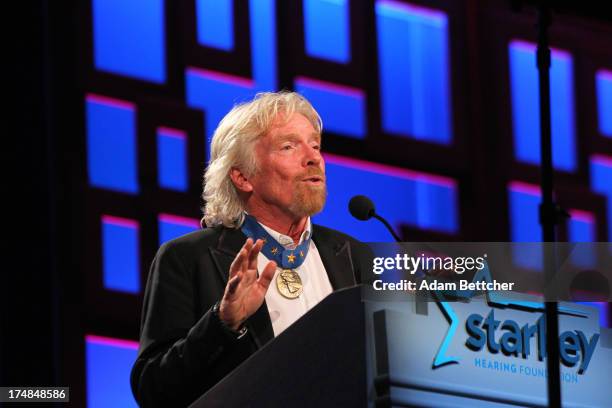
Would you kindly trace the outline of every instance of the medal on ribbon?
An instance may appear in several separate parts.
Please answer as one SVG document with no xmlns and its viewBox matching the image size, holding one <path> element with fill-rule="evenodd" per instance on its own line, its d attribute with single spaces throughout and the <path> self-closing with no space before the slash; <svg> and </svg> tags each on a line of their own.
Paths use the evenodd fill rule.
<svg viewBox="0 0 612 408">
<path fill-rule="evenodd" d="M 282 270 L 278 274 L 276 280 L 277 291 L 284 297 L 290 299 L 294 299 L 299 297 L 303 290 L 303 284 L 299 274 L 294 270 L 303 263 L 306 258 L 310 244 L 310 237 L 299 245 L 294 249 L 286 249 L 280 244 L 257 222 L 255 218 L 249 215 L 245 215 L 245 219 L 241 229 L 246 236 L 251 238 L 255 241 L 258 239 L 264 240 L 264 244 L 261 251 L 268 259 L 275 261 Z"/>
</svg>

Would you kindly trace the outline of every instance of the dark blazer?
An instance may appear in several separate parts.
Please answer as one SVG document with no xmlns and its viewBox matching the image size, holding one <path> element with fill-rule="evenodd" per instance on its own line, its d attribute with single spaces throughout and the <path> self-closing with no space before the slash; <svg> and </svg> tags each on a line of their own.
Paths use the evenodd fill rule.
<svg viewBox="0 0 612 408">
<path fill-rule="evenodd" d="M 130 374 L 133 394 L 142 407 L 185 407 L 214 385 L 258 349 L 275 337 L 265 302 L 245 323 L 248 328 L 248 334 L 239 340 L 222 325 L 212 308 L 223 295 L 232 261 L 246 240 L 246 236 L 239 230 L 220 226 L 194 232 L 168 242 L 160 247 L 151 267 L 145 292 L 142 315 L 139 354 Z M 368 247 L 347 235 L 331 229 L 313 224 L 313 238 L 334 290 L 354 285 L 361 281 L 361 274 L 372 268 Z"/>
</svg>

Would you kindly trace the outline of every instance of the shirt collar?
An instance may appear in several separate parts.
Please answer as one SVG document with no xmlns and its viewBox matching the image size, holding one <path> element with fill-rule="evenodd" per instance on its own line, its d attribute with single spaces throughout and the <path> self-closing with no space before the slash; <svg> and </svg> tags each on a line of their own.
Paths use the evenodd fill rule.
<svg viewBox="0 0 612 408">
<path fill-rule="evenodd" d="M 310 217 L 308 217 L 305 228 L 303 232 L 297 245 L 294 242 L 292 238 L 284 234 L 278 232 L 270 228 L 263 224 L 258 221 L 259 224 L 280 244 L 289 249 L 293 248 L 307 240 L 311 237 L 312 233 L 312 227 Z"/>
</svg>

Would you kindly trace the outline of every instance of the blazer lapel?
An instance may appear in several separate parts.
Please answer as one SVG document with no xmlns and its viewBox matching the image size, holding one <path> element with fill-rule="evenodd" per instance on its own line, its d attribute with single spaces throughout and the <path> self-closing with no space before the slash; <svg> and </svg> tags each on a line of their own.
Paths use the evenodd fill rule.
<svg viewBox="0 0 612 408">
<path fill-rule="evenodd" d="M 214 262 L 217 267 L 217 271 L 224 284 L 227 284 L 231 264 L 247 238 L 240 229 L 221 228 L 220 236 L 216 248 L 212 248 L 211 250 Z"/>
<path fill-rule="evenodd" d="M 228 280 L 230 267 L 234 259 L 244 244 L 247 238 L 240 229 L 222 228 L 217 247 L 211 249 L 213 259 L 215 263 L 217 271 L 226 286 Z M 247 321 L 246 325 L 253 339 L 260 348 L 274 337 L 273 329 L 268 310 L 265 300 L 262 305 Z"/>
<path fill-rule="evenodd" d="M 336 290 L 346 287 L 354 286 L 356 282 L 354 274 L 354 269 L 351 258 L 351 249 L 349 241 L 343 241 L 337 240 L 331 237 L 323 230 L 316 225 L 313 225 L 313 240 L 316 245 L 333 289 Z"/>
</svg>

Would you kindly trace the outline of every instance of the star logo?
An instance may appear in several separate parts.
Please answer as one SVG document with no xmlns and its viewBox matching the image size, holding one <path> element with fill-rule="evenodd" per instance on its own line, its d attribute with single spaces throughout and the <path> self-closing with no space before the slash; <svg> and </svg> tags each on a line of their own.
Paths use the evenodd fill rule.
<svg viewBox="0 0 612 408">
<path fill-rule="evenodd" d="M 287 256 L 289 263 L 294 263 L 295 259 L 295 255 L 292 253 Z"/>
<path fill-rule="evenodd" d="M 450 364 L 458 364 L 460 359 L 454 356 L 447 355 L 447 350 L 455 335 L 459 328 L 459 319 L 452 306 L 452 302 L 447 301 L 445 295 L 444 291 L 434 290 L 433 292 L 436 302 L 449 324 L 449 329 L 448 329 L 432 364 L 433 369 Z M 538 312 L 545 312 L 545 307 L 544 303 L 510 299 L 506 299 L 501 295 L 493 291 L 486 291 L 486 296 L 487 304 L 492 307 L 499 307 L 504 308 L 509 307 L 525 311 Z M 477 272 L 472 279 L 472 282 L 484 281 L 489 283 L 493 282 L 492 276 L 487 263 L 485 263 L 485 267 Z M 580 317 L 586 317 L 586 313 L 566 307 L 558 306 L 558 313 Z M 454 296 L 461 299 L 469 300 L 476 294 L 476 290 L 462 290 L 454 292 Z"/>
<path fill-rule="evenodd" d="M 304 257 L 304 255 L 303 251 L 301 251 L 299 252 L 300 256 L 300 257 Z"/>
<path fill-rule="evenodd" d="M 278 249 L 277 247 L 273 247 L 271 250 L 271 253 L 275 255 L 278 253 Z"/>
</svg>

